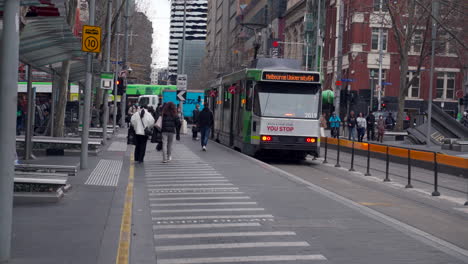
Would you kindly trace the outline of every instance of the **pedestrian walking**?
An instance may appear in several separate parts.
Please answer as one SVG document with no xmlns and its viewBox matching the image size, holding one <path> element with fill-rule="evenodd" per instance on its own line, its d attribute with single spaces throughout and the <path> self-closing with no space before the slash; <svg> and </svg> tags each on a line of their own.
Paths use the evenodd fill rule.
<svg viewBox="0 0 468 264">
<path fill-rule="evenodd" d="M 339 136 L 339 131 L 341 120 L 339 116 L 338 117 L 334 111 L 332 114 L 332 115 L 329 120 L 330 125 L 331 129 L 331 133 L 332 137 L 338 138 Z"/>
<path fill-rule="evenodd" d="M 349 116 L 347 119 L 347 124 L 349 133 L 348 138 L 350 141 L 352 137 L 353 142 L 354 141 L 356 140 L 355 133 L 356 135 L 356 130 L 357 120 L 354 111 L 351 111 Z"/>
<path fill-rule="evenodd" d="M 383 140 L 385 129 L 385 120 L 384 120 L 382 115 L 380 115 L 378 120 L 377 123 L 377 131 L 378 129 L 377 141 L 382 142 L 383 142 Z"/>
<path fill-rule="evenodd" d="M 174 103 L 168 101 L 164 106 L 162 113 L 157 122 L 158 125 L 161 125 L 162 139 L 162 154 L 163 158 L 162 162 L 165 163 L 172 160 L 172 147 L 174 139 L 178 134 L 179 129 L 177 128 L 181 126 L 181 121 L 178 115 L 176 107 Z"/>
<path fill-rule="evenodd" d="M 375 130 L 374 132 L 375 124 L 375 117 L 372 111 L 371 110 L 369 114 L 366 118 L 367 124 L 367 139 L 368 141 L 373 140 L 371 141 L 375 140 Z"/>
<path fill-rule="evenodd" d="M 392 113 L 388 113 L 388 115 L 385 120 L 385 127 L 390 130 L 394 130 L 393 129 L 395 125 L 395 119 L 393 117 Z"/>
<path fill-rule="evenodd" d="M 358 140 L 360 142 L 362 142 L 366 131 L 367 124 L 367 120 L 363 117 L 363 113 L 361 112 L 360 112 L 358 117 L 356 121 L 357 121 Z"/>
<path fill-rule="evenodd" d="M 463 118 L 461 120 L 461 124 L 465 126 L 466 127 L 468 127 L 468 111 L 465 111 L 463 115 Z"/>
<path fill-rule="evenodd" d="M 213 114 L 209 108 L 207 103 L 205 103 L 203 109 L 200 113 L 198 119 L 197 126 L 200 130 L 201 136 L 201 142 L 202 150 L 206 152 L 206 145 L 207 145 L 211 129 L 214 123 L 214 121 Z"/>
<path fill-rule="evenodd" d="M 193 111 L 193 118 L 192 135 L 192 140 L 198 140 L 198 132 L 199 130 L 197 126 L 199 116 L 200 112 L 199 109 L 200 107 L 198 103 L 195 107 L 195 109 Z"/>
<path fill-rule="evenodd" d="M 155 122 L 153 117 L 148 111 L 143 108 L 133 114 L 131 118 L 131 124 L 135 131 L 136 136 L 134 158 L 136 162 L 141 163 L 145 160 L 144 159 L 148 137 L 148 130 L 153 128 Z"/>
<path fill-rule="evenodd" d="M 320 126 L 320 130 L 322 138 L 323 137 L 325 137 L 325 130 L 327 127 L 327 122 L 326 113 L 323 113 L 319 120 Z"/>
</svg>

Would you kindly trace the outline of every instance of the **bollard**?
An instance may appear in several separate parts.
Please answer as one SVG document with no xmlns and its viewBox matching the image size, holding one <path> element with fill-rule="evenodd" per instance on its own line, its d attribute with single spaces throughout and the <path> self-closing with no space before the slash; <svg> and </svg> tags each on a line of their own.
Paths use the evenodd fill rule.
<svg viewBox="0 0 468 264">
<path fill-rule="evenodd" d="M 328 163 L 327 158 L 328 141 L 328 137 L 325 137 L 325 151 L 323 163 L 324 164 Z"/>
<path fill-rule="evenodd" d="M 465 201 L 464 206 L 468 206 L 468 179 L 467 177 L 466 191 L 466 203 Z"/>
<path fill-rule="evenodd" d="M 386 152 L 386 175 L 384 181 L 385 182 L 389 182 L 391 181 L 389 177 L 389 148 L 387 145 Z"/>
<path fill-rule="evenodd" d="M 413 188 L 413 186 L 411 184 L 411 151 L 412 150 L 408 149 L 408 162 L 407 160 L 408 164 L 408 182 L 406 186 L 404 187 L 407 188 Z"/>
<path fill-rule="evenodd" d="M 434 152 L 434 191 L 432 192 L 432 196 L 440 196 L 440 193 L 438 191 L 438 169 L 437 158 L 437 154 L 438 153 Z"/>
<path fill-rule="evenodd" d="M 351 169 L 350 167 L 349 171 L 355 171 L 354 166 L 354 158 L 355 152 L 354 143 L 356 142 L 352 141 L 352 150 L 351 165 Z"/>
<path fill-rule="evenodd" d="M 370 171 L 370 145 L 372 144 L 368 143 L 367 158 L 367 170 L 365 174 L 365 176 L 371 176 Z"/>
<path fill-rule="evenodd" d="M 339 165 L 340 155 L 340 143 L 339 134 L 338 136 L 337 140 L 338 138 L 337 153 L 337 161 L 335 165 L 335 167 L 341 167 L 340 163 Z"/>
</svg>

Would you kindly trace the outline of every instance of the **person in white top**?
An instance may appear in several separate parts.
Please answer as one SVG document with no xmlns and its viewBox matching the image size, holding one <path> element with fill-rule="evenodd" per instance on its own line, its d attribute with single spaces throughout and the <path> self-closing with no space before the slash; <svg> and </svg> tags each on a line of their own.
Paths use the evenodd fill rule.
<svg viewBox="0 0 468 264">
<path fill-rule="evenodd" d="M 362 142 L 366 131 L 367 124 L 367 120 L 363 117 L 363 113 L 361 112 L 360 112 L 358 117 L 357 120 L 358 139 L 359 142 Z"/>
<path fill-rule="evenodd" d="M 151 130 L 154 126 L 155 121 L 152 115 L 148 111 L 142 108 L 133 114 L 131 118 L 131 124 L 134 129 L 136 134 L 136 138 L 134 158 L 136 162 L 142 163 L 144 159 L 148 137 L 145 133 L 145 128 L 150 128 Z"/>
</svg>

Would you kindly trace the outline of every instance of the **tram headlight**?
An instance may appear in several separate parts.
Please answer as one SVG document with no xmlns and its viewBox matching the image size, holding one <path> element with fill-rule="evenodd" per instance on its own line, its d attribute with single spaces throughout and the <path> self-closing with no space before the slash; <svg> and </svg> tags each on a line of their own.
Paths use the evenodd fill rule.
<svg viewBox="0 0 468 264">
<path fill-rule="evenodd" d="M 318 140 L 315 138 L 306 138 L 306 142 L 309 143 L 314 143 Z"/>
<path fill-rule="evenodd" d="M 269 142 L 267 141 L 272 141 L 272 137 L 271 136 L 267 136 L 265 135 L 261 137 L 261 140 L 264 141 Z"/>
</svg>

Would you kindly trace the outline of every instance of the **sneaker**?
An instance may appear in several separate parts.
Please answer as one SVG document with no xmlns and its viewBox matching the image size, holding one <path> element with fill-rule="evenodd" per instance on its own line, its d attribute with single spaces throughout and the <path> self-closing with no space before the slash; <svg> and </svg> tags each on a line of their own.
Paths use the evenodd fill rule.
<svg viewBox="0 0 468 264">
<path fill-rule="evenodd" d="M 163 160 L 162 163 L 167 163 L 168 161 L 167 160 Z"/>
<path fill-rule="evenodd" d="M 204 151 L 206 151 L 206 146 L 203 146 L 202 149 Z"/>
<path fill-rule="evenodd" d="M 172 157 L 170 156 L 168 156 L 168 161 L 171 161 L 172 159 Z"/>
</svg>

